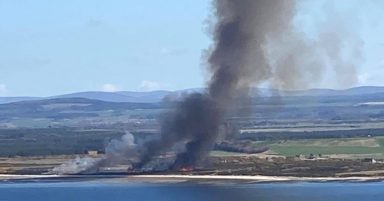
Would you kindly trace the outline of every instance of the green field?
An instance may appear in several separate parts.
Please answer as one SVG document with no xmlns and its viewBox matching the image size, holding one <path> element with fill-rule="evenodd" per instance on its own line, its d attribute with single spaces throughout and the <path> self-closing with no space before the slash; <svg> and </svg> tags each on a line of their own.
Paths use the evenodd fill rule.
<svg viewBox="0 0 384 201">
<path fill-rule="evenodd" d="M 234 156 L 247 156 L 247 154 L 243 153 L 228 152 L 226 151 L 211 151 L 210 156 L 219 157 Z"/>
<path fill-rule="evenodd" d="M 334 154 L 369 154 L 380 153 L 384 153 L 384 148 L 382 147 L 319 147 L 300 146 L 290 147 L 286 146 L 272 145 L 271 148 L 273 151 L 279 154 L 287 156 L 294 156 L 300 154 L 306 155 L 313 154 L 323 154 L 327 155 Z"/>
<path fill-rule="evenodd" d="M 330 155 L 335 154 L 349 154 L 353 155 L 366 154 L 384 154 L 384 137 L 378 137 L 376 138 L 354 138 L 332 139 L 306 140 L 286 141 L 272 142 L 268 145 L 272 151 L 278 154 L 286 156 L 293 156 L 301 154 L 305 155 L 314 154 Z"/>
</svg>

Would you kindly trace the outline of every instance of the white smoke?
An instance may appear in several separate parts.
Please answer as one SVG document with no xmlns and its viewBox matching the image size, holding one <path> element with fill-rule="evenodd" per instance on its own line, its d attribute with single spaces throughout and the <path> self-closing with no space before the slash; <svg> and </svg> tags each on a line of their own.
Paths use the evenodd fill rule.
<svg viewBox="0 0 384 201">
<path fill-rule="evenodd" d="M 52 169 L 52 173 L 57 174 L 76 174 L 86 172 L 97 171 L 97 167 L 110 164 L 122 164 L 129 165 L 138 160 L 137 147 L 134 141 L 134 136 L 130 132 L 126 132 L 126 134 L 122 136 L 120 140 L 113 140 L 109 143 L 105 149 L 106 154 L 98 158 L 93 158 L 88 156 L 82 157 L 77 156 L 74 160 L 69 161 L 59 166 Z"/>
<path fill-rule="evenodd" d="M 138 147 L 135 143 L 135 140 L 133 135 L 129 132 L 125 132 L 127 133 L 120 138 L 122 139 L 116 140 L 112 140 L 105 149 L 104 163 L 109 164 L 125 164 L 125 165 L 129 164 L 129 165 L 139 160 L 138 149 L 137 151 Z"/>
<path fill-rule="evenodd" d="M 98 158 L 84 157 L 82 158 L 78 156 L 74 159 L 75 160 L 69 161 L 57 167 L 53 168 L 52 173 L 57 174 L 77 174 L 88 170 L 97 165 L 102 159 L 103 158 Z"/>
</svg>

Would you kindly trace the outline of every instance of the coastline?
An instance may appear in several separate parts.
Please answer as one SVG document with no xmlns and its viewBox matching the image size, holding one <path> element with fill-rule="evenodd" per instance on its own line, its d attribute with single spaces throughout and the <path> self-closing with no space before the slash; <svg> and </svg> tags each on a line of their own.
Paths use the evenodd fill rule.
<svg viewBox="0 0 384 201">
<path fill-rule="evenodd" d="M 380 176 L 358 177 L 303 177 L 281 176 L 270 176 L 256 175 L 252 176 L 242 175 L 179 175 L 175 174 L 171 175 L 115 175 L 111 176 L 101 175 L 16 175 L 0 174 L 0 182 L 21 181 L 26 181 L 24 182 L 39 180 L 54 181 L 99 180 L 126 182 L 160 183 L 175 183 L 186 182 L 209 183 L 229 183 L 233 182 L 240 183 L 284 183 L 315 182 L 371 182 L 384 181 L 384 177 Z"/>
<path fill-rule="evenodd" d="M 133 178 L 144 179 L 156 179 L 160 180 L 165 179 L 175 179 L 191 181 L 195 180 L 202 181 L 235 181 L 253 183 L 273 183 L 280 182 L 284 183 L 289 182 L 359 182 L 380 181 L 384 181 L 384 177 L 302 177 L 280 176 L 270 176 L 256 175 L 252 176 L 242 175 L 135 175 L 129 177 Z"/>
</svg>

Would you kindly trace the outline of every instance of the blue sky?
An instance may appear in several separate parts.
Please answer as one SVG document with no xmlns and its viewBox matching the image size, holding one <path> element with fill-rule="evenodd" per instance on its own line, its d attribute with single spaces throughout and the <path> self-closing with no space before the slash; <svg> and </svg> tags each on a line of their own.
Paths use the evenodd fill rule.
<svg viewBox="0 0 384 201">
<path fill-rule="evenodd" d="M 173 90 L 203 86 L 207 75 L 202 65 L 202 53 L 211 43 L 206 30 L 206 21 L 210 8 L 210 0 L 166 0 L 162 1 L 148 0 L 135 1 L 131 0 L 68 0 L 62 1 L 40 0 L 0 0 L 0 96 L 45 96 L 79 91 L 98 90 L 110 91 L 123 90 L 132 90 L 139 91 L 165 89 Z M 384 24 L 383 3 L 376 1 L 377 4 L 370 3 L 362 4 L 363 0 L 338 0 L 336 9 L 353 11 L 362 16 L 360 23 L 352 23 L 354 29 L 360 31 L 364 41 L 364 61 L 358 70 L 359 82 L 355 85 L 384 85 L 384 80 L 381 78 L 384 72 Z M 310 21 L 321 20 L 323 14 L 316 12 L 322 1 L 310 1 L 302 8 L 307 32 L 311 30 Z M 320 87 L 333 87 L 325 85 Z"/>
</svg>

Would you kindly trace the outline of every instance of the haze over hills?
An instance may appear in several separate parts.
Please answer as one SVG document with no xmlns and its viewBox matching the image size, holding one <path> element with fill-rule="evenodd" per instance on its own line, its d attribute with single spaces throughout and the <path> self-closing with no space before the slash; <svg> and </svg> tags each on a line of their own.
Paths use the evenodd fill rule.
<svg viewBox="0 0 384 201">
<path fill-rule="evenodd" d="M 22 101 L 40 100 L 64 98 L 81 98 L 97 100 L 109 102 L 117 102 L 140 103 L 152 103 L 161 102 L 165 98 L 169 98 L 173 100 L 177 99 L 185 94 L 202 91 L 205 89 L 199 88 L 192 89 L 188 89 L 175 91 L 168 91 L 164 90 L 145 92 L 126 91 L 110 92 L 95 91 L 81 92 L 45 97 L 0 97 L 0 104 L 17 102 Z M 384 93 L 384 87 L 376 86 L 363 86 L 361 87 L 356 87 L 342 90 L 328 89 L 316 89 L 289 91 L 262 88 L 254 89 L 252 93 L 254 97 L 259 96 L 263 97 L 268 96 L 341 96 L 350 96 L 370 94 Z"/>
<path fill-rule="evenodd" d="M 378 86 L 360 86 L 362 87 L 357 87 L 346 89 L 341 90 L 329 89 L 311 89 L 307 90 L 287 91 L 280 91 L 280 95 L 281 94 L 285 96 L 346 96 L 361 95 L 366 94 L 383 93 L 384 91 L 384 87 Z"/>
<path fill-rule="evenodd" d="M 40 97 L 27 97 L 21 96 L 23 97 L 0 97 L 0 104 L 10 103 L 23 101 L 38 100 L 43 99 Z"/>
<path fill-rule="evenodd" d="M 13 98 L 16 102 L 6 103 L 0 104 L 0 128 L 27 127 L 67 126 L 82 127 L 87 126 L 104 128 L 109 126 L 114 128 L 127 125 L 135 127 L 140 127 L 142 122 L 147 122 L 146 125 L 154 123 L 147 123 L 156 119 L 165 111 L 173 107 L 173 104 L 165 103 L 160 101 L 166 96 L 177 97 L 189 92 L 202 89 L 193 89 L 195 90 L 173 92 L 167 91 L 145 92 L 117 92 L 113 93 L 103 92 L 85 92 L 52 97 L 44 98 L 34 98 L 28 97 L 23 101 Z M 285 121 L 287 120 L 292 121 L 358 121 L 362 120 L 367 121 L 376 121 L 384 118 L 384 88 L 378 87 L 362 87 L 345 90 L 336 90 L 318 89 L 302 91 L 279 92 L 282 94 L 279 98 L 273 97 L 258 97 L 252 102 L 251 113 L 251 117 L 256 121 L 274 121 L 278 120 Z M 227 114 L 237 118 L 242 117 L 237 114 Z"/>
<path fill-rule="evenodd" d="M 193 89 L 189 89 L 174 91 L 170 91 L 162 90 L 146 92 L 126 91 L 111 92 L 95 91 L 79 92 L 67 94 L 45 97 L 0 97 L 0 104 L 17 102 L 21 101 L 42 100 L 49 99 L 72 98 L 81 98 L 97 100 L 109 102 L 120 102 L 143 103 L 152 103 L 161 102 L 166 96 L 172 99 L 176 99 L 180 97 L 184 94 L 195 92 L 199 92 L 204 89 L 194 88 Z"/>
</svg>

